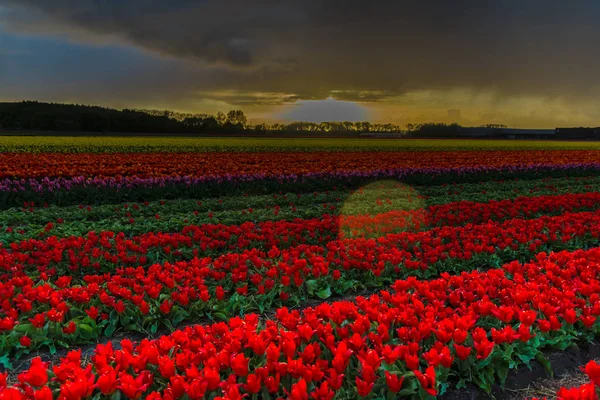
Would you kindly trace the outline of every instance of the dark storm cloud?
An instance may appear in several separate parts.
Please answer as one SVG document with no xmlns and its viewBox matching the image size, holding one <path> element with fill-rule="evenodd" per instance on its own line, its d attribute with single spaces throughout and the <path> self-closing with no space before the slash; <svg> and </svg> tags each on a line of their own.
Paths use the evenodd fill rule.
<svg viewBox="0 0 600 400">
<path fill-rule="evenodd" d="M 600 51 L 596 48 L 600 38 L 600 3 L 595 0 L 568 2 L 555 0 L 505 1 L 461 0 L 414 1 L 314 0 L 283 1 L 269 0 L 179 0 L 0 0 L 9 11 L 3 22 L 8 29 L 21 32 L 45 30 L 49 33 L 68 34 L 75 40 L 116 40 L 153 52 L 196 63 L 199 69 L 211 68 L 211 89 L 234 89 L 246 92 L 292 93 L 303 99 L 322 99 L 331 95 L 342 100 L 371 101 L 387 101 L 395 95 L 414 90 L 441 90 L 458 87 L 476 90 L 493 90 L 498 96 L 525 95 L 593 97 L 600 84 Z"/>
<path fill-rule="evenodd" d="M 8 5 L 10 20 L 4 21 L 8 26 L 22 32 L 31 29 L 38 31 L 35 25 L 39 23 L 50 31 L 60 32 L 70 28 L 93 35 L 114 37 L 151 51 L 173 56 L 238 67 L 249 67 L 261 63 L 262 57 L 270 62 L 285 63 L 290 61 L 277 55 L 268 58 L 265 53 L 273 46 L 271 35 L 276 32 L 280 39 L 285 40 L 288 32 L 292 30 L 294 21 L 302 16 L 303 11 L 297 7 L 274 1 L 256 1 L 250 8 L 245 0 L 217 1 L 99 0 L 1 0 L 0 4 Z"/>
</svg>

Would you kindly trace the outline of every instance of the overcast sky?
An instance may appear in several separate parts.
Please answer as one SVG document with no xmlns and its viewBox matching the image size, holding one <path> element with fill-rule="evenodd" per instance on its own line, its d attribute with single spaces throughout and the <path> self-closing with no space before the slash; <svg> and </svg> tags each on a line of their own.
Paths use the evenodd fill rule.
<svg viewBox="0 0 600 400">
<path fill-rule="evenodd" d="M 498 123 L 521 127 L 550 127 L 568 125 L 600 125 L 600 2 L 596 0 L 568 1 L 541 0 L 473 1 L 255 0 L 0 0 L 0 101 L 28 99 L 95 104 L 117 107 L 153 108 L 192 112 L 213 112 L 241 107 L 253 120 L 342 119 L 405 123 L 428 121 L 461 122 L 465 124 Z"/>
</svg>

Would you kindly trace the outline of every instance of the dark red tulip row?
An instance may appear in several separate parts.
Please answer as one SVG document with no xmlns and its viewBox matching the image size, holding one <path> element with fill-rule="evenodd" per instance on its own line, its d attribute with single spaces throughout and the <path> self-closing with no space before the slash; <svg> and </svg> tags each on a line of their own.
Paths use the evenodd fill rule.
<svg viewBox="0 0 600 400">
<path fill-rule="evenodd" d="M 597 162 L 600 153 L 593 150 L 509 150 L 491 151 L 397 151 L 376 153 L 361 151 L 323 152 L 263 152 L 149 153 L 0 153 L 0 178 L 35 178 L 80 176 L 85 177 L 153 177 L 176 176 L 202 177 L 252 175 L 276 176 L 280 174 L 291 174 L 300 175 L 313 173 L 354 171 L 359 172 L 405 168 L 437 168 L 488 167 L 519 165 L 551 164 L 556 165 Z"/>
</svg>

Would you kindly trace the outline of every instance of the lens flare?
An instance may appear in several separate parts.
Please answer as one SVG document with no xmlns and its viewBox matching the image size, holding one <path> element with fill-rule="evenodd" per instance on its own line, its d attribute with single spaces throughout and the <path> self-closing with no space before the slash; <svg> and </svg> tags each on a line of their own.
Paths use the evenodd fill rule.
<svg viewBox="0 0 600 400">
<path fill-rule="evenodd" d="M 352 192 L 343 204 L 340 211 L 339 238 L 378 238 L 390 233 L 396 233 L 408 231 L 418 231 L 429 224 L 425 207 L 425 200 L 414 187 L 392 180 L 384 180 L 371 183 Z"/>
</svg>

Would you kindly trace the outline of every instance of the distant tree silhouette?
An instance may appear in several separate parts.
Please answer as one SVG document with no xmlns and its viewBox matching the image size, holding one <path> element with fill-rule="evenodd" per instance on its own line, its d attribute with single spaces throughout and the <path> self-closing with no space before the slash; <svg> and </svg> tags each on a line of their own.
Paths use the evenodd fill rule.
<svg viewBox="0 0 600 400">
<path fill-rule="evenodd" d="M 249 124 L 246 116 L 242 110 L 231 110 L 226 114 L 219 111 L 216 115 L 180 113 L 171 111 L 130 109 L 118 110 L 94 106 L 47 103 L 32 101 L 0 103 L 0 130 L 9 131 L 47 131 L 97 133 L 170 133 L 213 134 L 226 133 L 293 134 L 304 133 L 350 135 L 356 136 L 360 133 L 393 132 L 401 132 L 400 126 L 390 124 L 377 124 L 366 122 L 323 122 L 319 123 L 298 121 L 287 124 L 275 123 L 271 125 L 263 123 L 255 126 Z"/>
<path fill-rule="evenodd" d="M 218 111 L 215 118 L 220 126 L 224 125 L 227 121 L 227 117 L 223 112 L 219 111 Z"/>
<path fill-rule="evenodd" d="M 227 113 L 227 122 L 228 122 L 234 125 L 240 125 L 243 129 L 247 124 L 247 119 L 242 110 L 232 110 Z"/>
<path fill-rule="evenodd" d="M 407 124 L 408 136 L 412 137 L 433 138 L 452 138 L 457 137 L 459 130 L 460 126 L 456 123 L 449 124 L 441 123 L 424 123 L 420 124 Z"/>
</svg>

